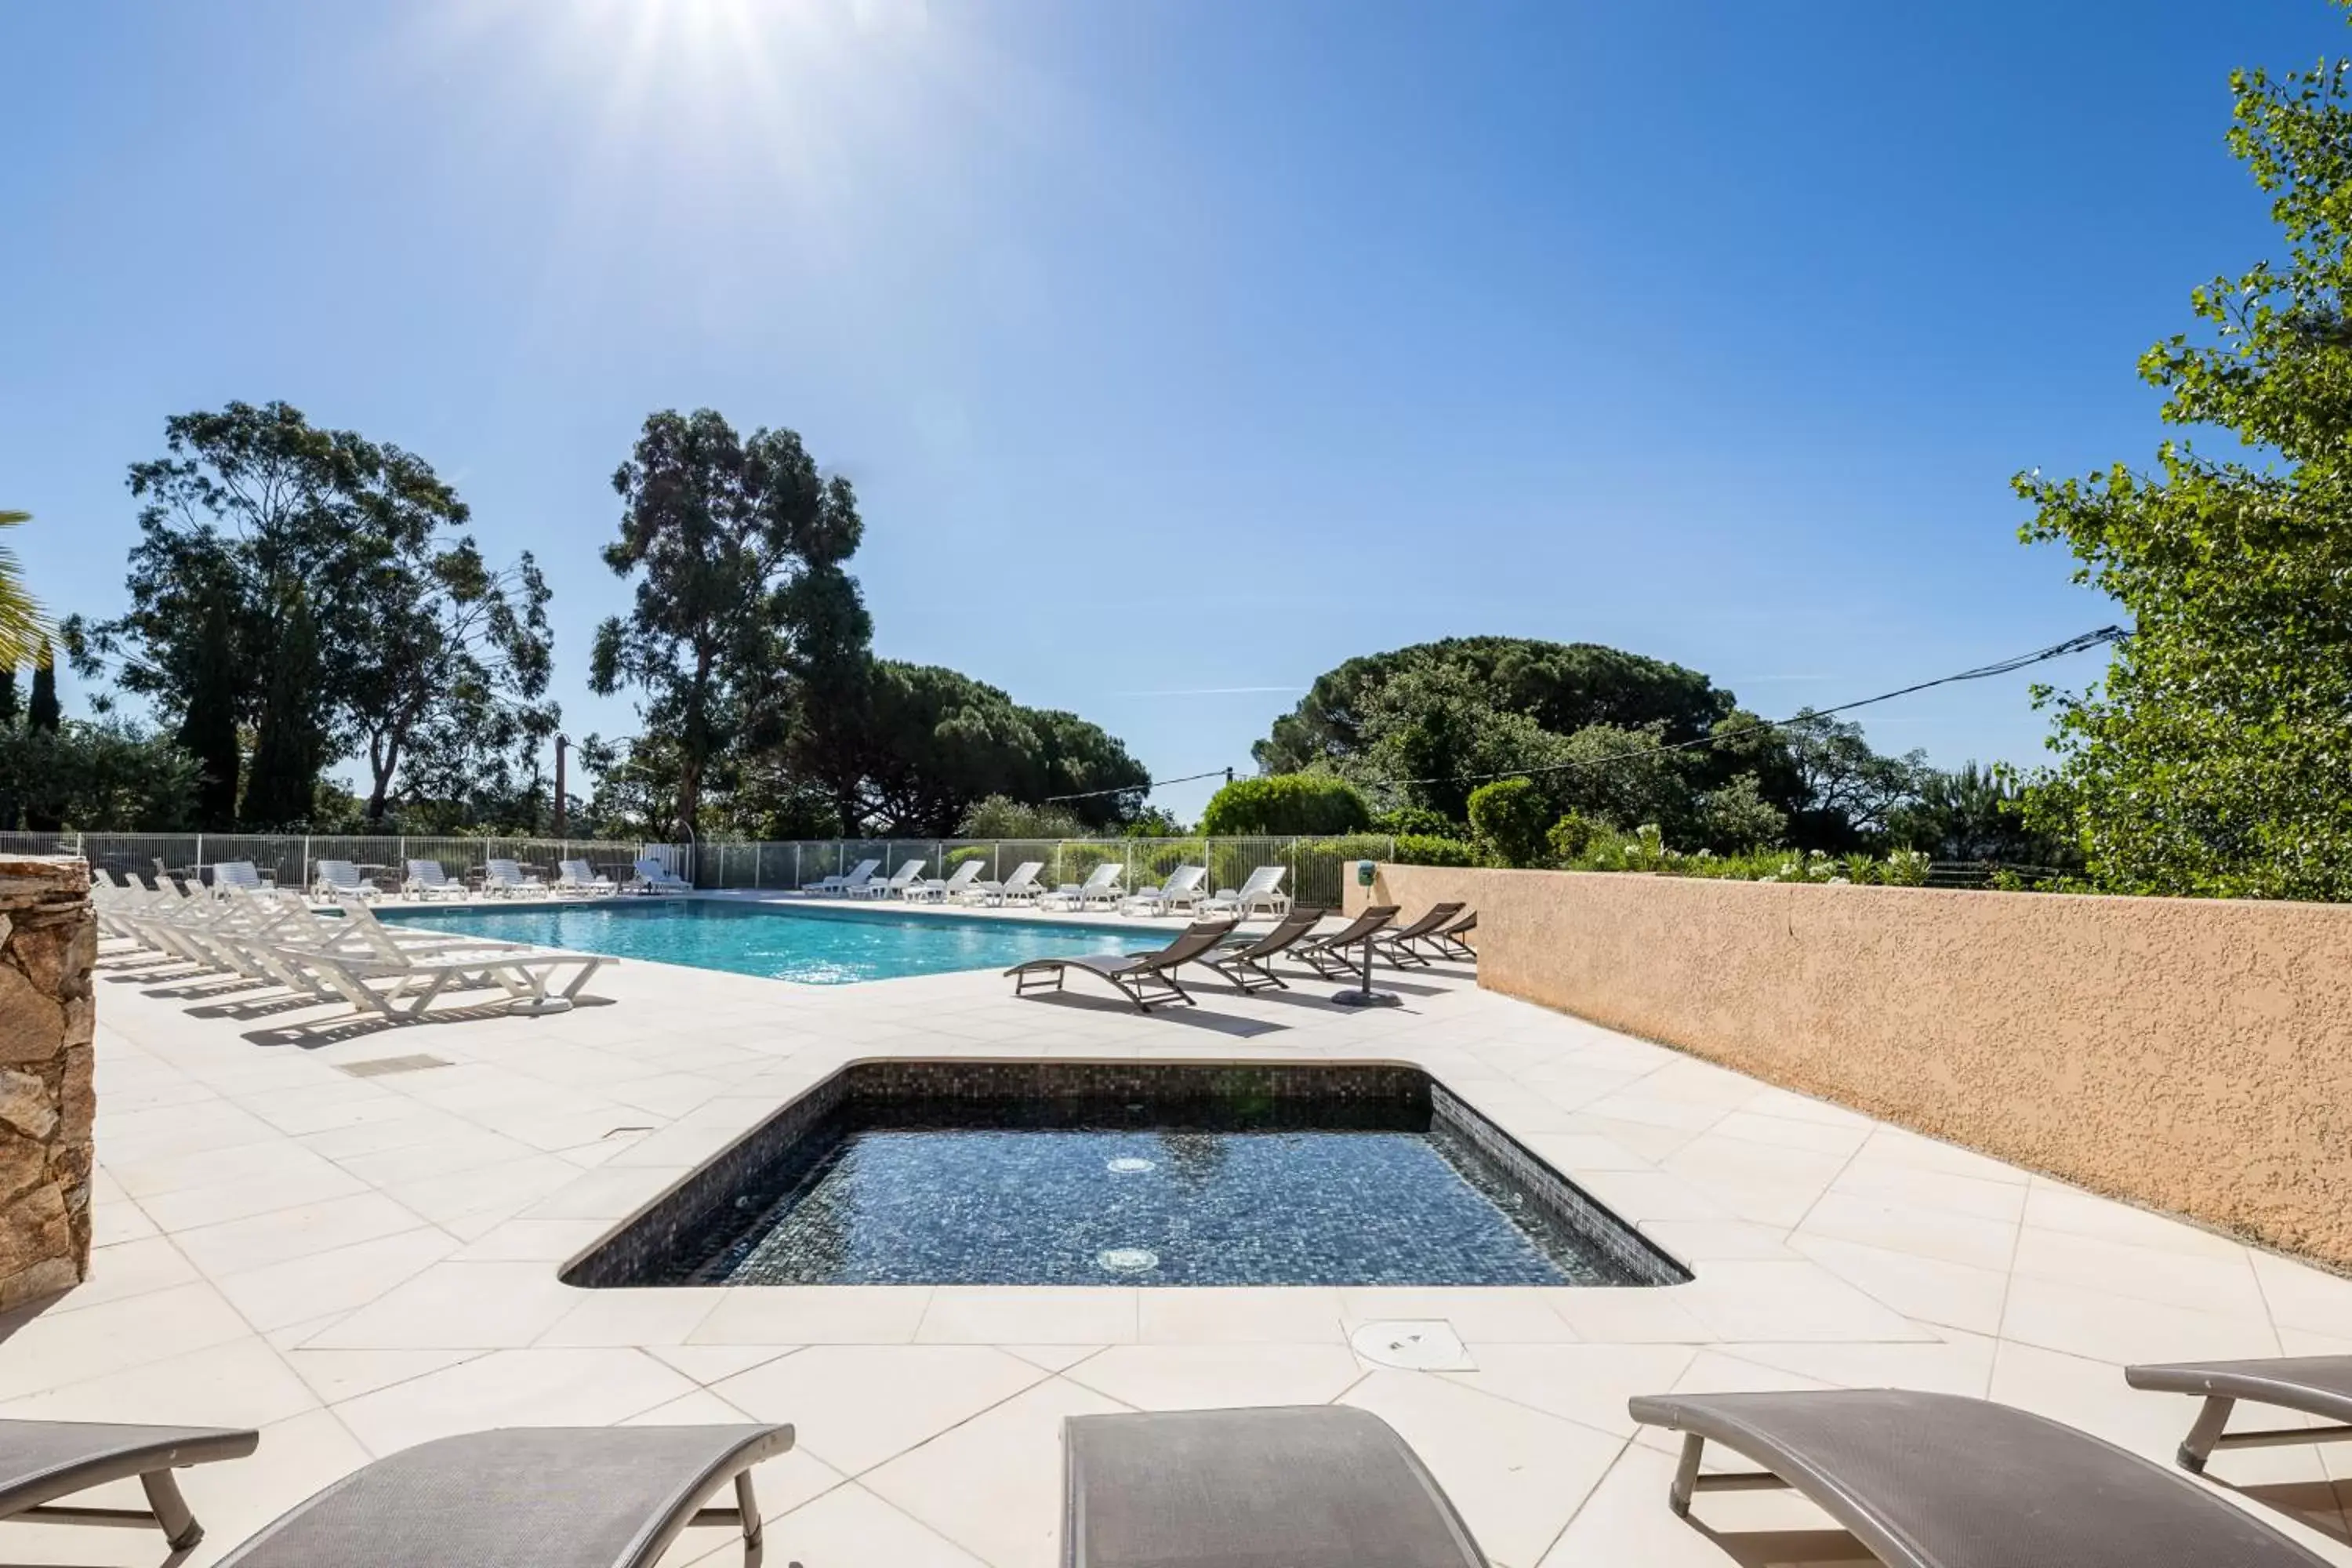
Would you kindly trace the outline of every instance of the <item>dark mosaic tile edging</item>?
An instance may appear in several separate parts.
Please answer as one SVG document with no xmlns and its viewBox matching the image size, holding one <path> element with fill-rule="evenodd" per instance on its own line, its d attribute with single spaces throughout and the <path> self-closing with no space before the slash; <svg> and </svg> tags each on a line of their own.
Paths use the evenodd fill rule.
<svg viewBox="0 0 2352 1568">
<path fill-rule="evenodd" d="M 1694 1277 L 1686 1268 L 1433 1079 L 1430 1080 L 1433 1118 L 1472 1145 L 1482 1157 L 1495 1164 L 1566 1228 L 1598 1247 L 1641 1284 L 1657 1286 L 1686 1283 Z"/>
<path fill-rule="evenodd" d="M 796 1142 L 855 1101 L 982 1104 L 1063 1097 L 1129 1097 L 1160 1105 L 1223 1098 L 1380 1103 L 1426 1111 L 1533 1199 L 1557 1224 L 1591 1240 L 1638 1282 L 1658 1285 L 1682 1283 L 1691 1277 L 1679 1264 L 1419 1068 L 1397 1063 L 1158 1063 L 959 1058 L 888 1058 L 845 1065 L 745 1132 L 560 1272 L 564 1283 L 588 1289 L 646 1284 L 692 1236 Z"/>
</svg>

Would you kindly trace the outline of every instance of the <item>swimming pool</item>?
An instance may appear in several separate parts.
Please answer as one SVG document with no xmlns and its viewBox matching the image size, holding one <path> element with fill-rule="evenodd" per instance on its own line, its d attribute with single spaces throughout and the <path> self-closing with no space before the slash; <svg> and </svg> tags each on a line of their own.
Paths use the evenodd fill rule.
<svg viewBox="0 0 2352 1568">
<path fill-rule="evenodd" d="M 383 918 L 504 940 L 817 984 L 835 984 L 964 970 L 1009 967 L 1032 958 L 1138 950 L 1163 944 L 1172 933 L 1170 928 L 1076 926 L 1040 921 L 980 918 L 885 909 L 740 903 L 709 900 L 607 900 L 595 902 L 539 903 L 499 909 L 386 909 Z"/>
<path fill-rule="evenodd" d="M 567 1282 L 586 1288 L 720 1285 L 1662 1285 L 1689 1278 L 1678 1264 L 1425 1073 L 1399 1064 L 1182 1065 L 906 1059 L 861 1062 L 842 1069 L 691 1173 L 628 1226 L 563 1271 Z"/>
</svg>

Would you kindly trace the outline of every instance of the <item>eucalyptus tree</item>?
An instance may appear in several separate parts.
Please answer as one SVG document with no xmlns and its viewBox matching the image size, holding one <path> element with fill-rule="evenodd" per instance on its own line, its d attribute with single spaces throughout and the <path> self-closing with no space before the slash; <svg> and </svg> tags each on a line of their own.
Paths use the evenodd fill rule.
<svg viewBox="0 0 2352 1568">
<path fill-rule="evenodd" d="M 630 611 L 601 624 L 592 651 L 590 684 L 601 695 L 635 689 L 640 721 L 675 773 L 665 803 L 686 830 L 694 830 L 715 767 L 789 744 L 797 726 L 827 723 L 831 708 L 856 698 L 872 628 L 856 584 L 844 568 L 863 535 L 854 489 L 845 478 L 822 476 L 795 432 L 761 428 L 742 438 L 719 414 L 704 408 L 688 416 L 667 410 L 650 416 L 612 485 L 624 502 L 619 535 L 603 552 L 609 568 L 635 584 Z"/>
</svg>

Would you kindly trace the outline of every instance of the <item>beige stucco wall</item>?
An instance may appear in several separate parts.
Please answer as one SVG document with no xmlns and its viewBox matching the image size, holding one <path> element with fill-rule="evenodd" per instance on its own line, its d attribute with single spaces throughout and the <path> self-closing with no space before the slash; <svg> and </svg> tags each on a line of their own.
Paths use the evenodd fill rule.
<svg viewBox="0 0 2352 1568">
<path fill-rule="evenodd" d="M 2342 1268 L 2352 1268 L 2352 907 L 1727 882 L 1631 875 L 1381 866 L 1374 894 L 1412 914 L 1437 900 L 1464 899 L 1479 909 L 1479 982 L 2113 1194 L 2170 1211 Z M 1366 901 L 1350 879 L 1349 907 Z"/>
</svg>

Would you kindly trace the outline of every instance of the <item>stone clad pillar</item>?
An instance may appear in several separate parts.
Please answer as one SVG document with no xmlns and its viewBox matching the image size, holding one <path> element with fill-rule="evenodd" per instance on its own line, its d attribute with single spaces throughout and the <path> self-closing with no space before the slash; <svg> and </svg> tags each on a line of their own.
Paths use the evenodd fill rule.
<svg viewBox="0 0 2352 1568">
<path fill-rule="evenodd" d="M 91 1231 L 93 969 L 97 942 L 88 865 L 78 858 L 0 857 L 0 1310 L 71 1288 L 88 1275 Z"/>
</svg>

